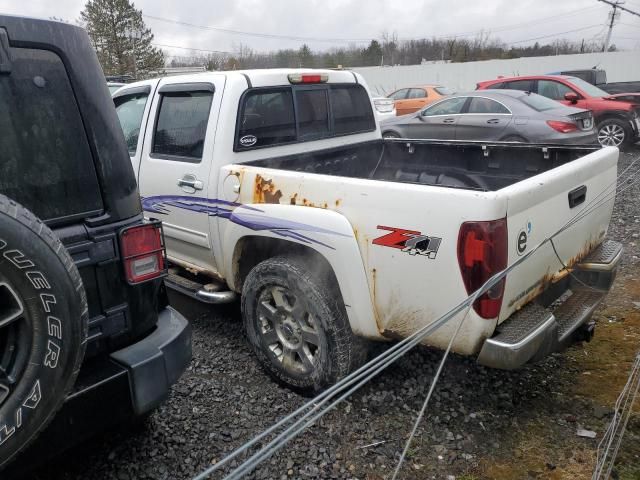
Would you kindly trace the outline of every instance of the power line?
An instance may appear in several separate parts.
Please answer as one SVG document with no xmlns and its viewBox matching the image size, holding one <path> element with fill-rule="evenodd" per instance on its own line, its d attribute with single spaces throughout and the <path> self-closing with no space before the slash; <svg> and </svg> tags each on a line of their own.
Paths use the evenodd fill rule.
<svg viewBox="0 0 640 480">
<path fill-rule="evenodd" d="M 312 37 L 276 34 L 257 32 L 242 31 L 207 25 L 201 25 L 147 14 L 143 14 L 144 17 L 154 20 L 197 29 L 208 30 L 234 35 L 287 40 L 338 43 L 367 43 L 371 41 L 373 37 L 369 38 L 343 38 L 321 37 Z M 597 5 L 567 12 L 519 23 L 500 26 L 490 29 L 477 30 L 426 37 L 399 38 L 404 41 L 419 40 L 427 38 L 446 39 L 461 37 L 466 37 L 486 33 L 493 33 L 506 31 L 516 29 L 535 24 L 548 21 L 557 18 L 565 18 L 570 14 L 580 13 L 598 8 Z"/>
<path fill-rule="evenodd" d="M 228 55 L 232 55 L 232 52 L 215 50 L 202 49 L 182 46 L 162 44 L 158 43 L 152 43 L 151 45 L 159 47 L 170 48 L 180 49 L 185 50 L 202 52 Z"/>
<path fill-rule="evenodd" d="M 560 35 L 582 31 L 602 26 L 600 23 L 576 29 L 565 31 L 547 35 L 531 38 L 520 40 L 513 42 L 509 42 L 510 45 L 513 45 L 528 42 L 530 41 L 543 39 L 552 37 L 556 37 Z"/>
<path fill-rule="evenodd" d="M 331 43 L 365 43 L 370 41 L 370 38 L 332 38 L 310 37 L 253 32 L 235 30 L 218 27 L 203 25 L 199 25 L 181 21 L 143 14 L 144 17 L 155 20 L 184 26 L 206 30 L 210 30 L 233 35 L 250 36 L 263 38 L 282 39 L 301 41 L 330 42 Z"/>
</svg>

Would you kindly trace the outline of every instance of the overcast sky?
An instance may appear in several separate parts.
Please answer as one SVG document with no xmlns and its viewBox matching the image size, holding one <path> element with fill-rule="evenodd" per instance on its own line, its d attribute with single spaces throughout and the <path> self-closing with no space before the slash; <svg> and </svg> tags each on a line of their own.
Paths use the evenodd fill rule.
<svg viewBox="0 0 640 480">
<path fill-rule="evenodd" d="M 606 32 L 605 24 L 610 7 L 595 0 L 435 0 L 214 0 L 137 0 L 135 6 L 143 11 L 147 25 L 153 29 L 156 44 L 174 46 L 162 48 L 170 55 L 189 55 L 193 52 L 179 47 L 207 50 L 235 51 L 240 43 L 259 52 L 281 48 L 299 48 L 304 41 L 315 51 L 356 42 L 365 46 L 368 39 L 381 37 L 382 32 L 397 32 L 399 39 L 466 34 L 469 38 L 481 29 L 508 43 L 522 45 L 533 44 L 537 37 L 542 44 L 561 37 L 576 40 L 602 40 Z M 0 12 L 41 17 L 57 16 L 72 22 L 77 20 L 86 0 L 0 0 Z M 640 18 L 623 12 L 614 30 L 612 42 L 622 48 L 640 50 Z M 156 17 L 200 26 L 263 34 L 268 37 L 235 34 L 173 23 L 150 17 Z M 628 0 L 624 6 L 640 12 L 640 0 Z M 303 37 L 308 40 L 270 37 Z"/>
</svg>

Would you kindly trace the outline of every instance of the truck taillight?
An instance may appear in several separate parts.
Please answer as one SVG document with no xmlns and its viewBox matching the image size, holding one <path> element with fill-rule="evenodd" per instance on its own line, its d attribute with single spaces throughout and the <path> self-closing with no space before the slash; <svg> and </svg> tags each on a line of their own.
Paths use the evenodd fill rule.
<svg viewBox="0 0 640 480">
<path fill-rule="evenodd" d="M 303 84 L 326 83 L 328 80 L 328 74 L 289 74 L 288 79 L 291 84 Z"/>
<path fill-rule="evenodd" d="M 557 131 L 563 133 L 570 133 L 578 130 L 577 125 L 573 123 L 560 121 L 548 120 L 546 123 L 552 128 Z"/>
<path fill-rule="evenodd" d="M 458 239 L 458 260 L 463 280 L 466 290 L 469 295 L 476 291 L 490 278 L 507 267 L 508 254 L 507 247 L 507 225 L 506 218 L 493 221 L 465 222 L 461 226 Z M 505 282 L 503 278 L 499 283 L 478 298 L 474 304 L 475 311 L 483 318 L 492 319 L 498 316 L 502 305 Z"/>
<path fill-rule="evenodd" d="M 120 245 L 123 264 L 127 281 L 131 284 L 137 284 L 161 277 L 166 274 L 166 256 L 161 222 L 157 221 L 123 229 L 120 233 Z"/>
</svg>

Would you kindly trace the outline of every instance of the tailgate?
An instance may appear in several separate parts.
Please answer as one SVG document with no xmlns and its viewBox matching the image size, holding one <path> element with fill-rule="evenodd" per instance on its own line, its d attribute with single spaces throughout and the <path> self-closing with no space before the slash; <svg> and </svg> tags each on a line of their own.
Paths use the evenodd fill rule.
<svg viewBox="0 0 640 480">
<path fill-rule="evenodd" d="M 508 253 L 508 265 L 512 264 L 562 227 L 577 215 L 592 206 L 601 205 L 589 211 L 585 217 L 554 238 L 554 245 L 564 264 L 570 266 L 578 262 L 605 238 L 612 212 L 617 172 L 618 149 L 607 147 L 568 163 L 510 186 L 497 192 L 507 197 Z M 499 322 L 505 320 L 516 310 L 533 299 L 551 283 L 558 281 L 566 274 L 551 244 L 547 243 L 530 258 L 515 269 L 507 276 Z"/>
</svg>

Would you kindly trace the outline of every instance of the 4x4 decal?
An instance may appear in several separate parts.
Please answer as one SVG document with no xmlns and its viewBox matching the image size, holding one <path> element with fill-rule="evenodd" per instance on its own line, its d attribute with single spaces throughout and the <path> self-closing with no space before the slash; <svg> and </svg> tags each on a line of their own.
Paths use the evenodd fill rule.
<svg viewBox="0 0 640 480">
<path fill-rule="evenodd" d="M 390 232 L 374 239 L 372 243 L 377 245 L 399 249 L 411 255 L 421 255 L 426 256 L 430 259 L 435 259 L 442 239 L 438 237 L 427 236 L 418 231 L 415 231 L 378 225 L 377 228 L 381 230 L 386 230 Z"/>
</svg>

